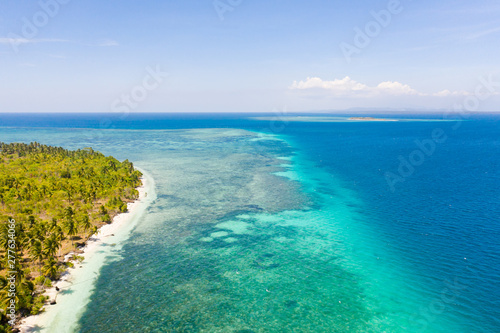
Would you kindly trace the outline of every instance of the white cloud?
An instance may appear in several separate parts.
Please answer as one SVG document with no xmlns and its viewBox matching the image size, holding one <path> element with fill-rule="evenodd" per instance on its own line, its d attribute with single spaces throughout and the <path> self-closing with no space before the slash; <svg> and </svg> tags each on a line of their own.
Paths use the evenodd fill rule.
<svg viewBox="0 0 500 333">
<path fill-rule="evenodd" d="M 119 44 L 117 41 L 108 39 L 99 41 L 98 43 L 90 44 L 86 44 L 63 39 L 48 38 L 34 39 L 36 38 L 31 39 L 19 37 L 0 37 L 0 44 L 8 44 L 16 46 L 24 44 L 47 43 L 55 42 L 70 43 L 75 43 L 83 45 L 92 46 L 98 46 L 105 47 L 118 46 Z"/>
<path fill-rule="evenodd" d="M 409 86 L 410 85 L 403 84 L 399 82 L 386 81 L 381 83 L 376 87 L 375 91 L 379 93 L 390 95 L 423 95 L 417 91 Z"/>
<path fill-rule="evenodd" d="M 393 96 L 434 96 L 438 97 L 453 96 L 467 96 L 467 92 L 461 92 L 445 90 L 437 93 L 431 94 L 422 93 L 412 88 L 408 85 L 395 81 L 385 81 L 380 83 L 376 86 L 369 86 L 366 84 L 358 82 L 347 76 L 345 78 L 329 81 L 316 77 L 310 77 L 303 81 L 294 81 L 290 89 L 295 90 L 307 90 L 325 93 L 331 97 L 362 97 Z"/>
<path fill-rule="evenodd" d="M 471 95 L 471 94 L 465 91 L 451 91 L 447 89 L 444 90 L 433 94 L 431 95 L 434 96 L 439 97 L 458 96 L 466 96 Z"/>
<path fill-rule="evenodd" d="M 105 40 L 101 41 L 98 45 L 99 46 L 109 47 L 110 46 L 119 46 L 119 43 L 117 41 L 113 40 Z"/>
<path fill-rule="evenodd" d="M 299 82 L 295 81 L 290 89 L 298 89 L 302 90 L 309 89 L 315 89 L 315 88 L 328 90 L 337 95 L 344 95 L 366 91 L 370 88 L 363 84 L 357 82 L 346 76 L 344 79 L 337 79 L 333 81 L 325 81 L 317 77 L 309 78 L 305 81 L 301 81 Z"/>
<path fill-rule="evenodd" d="M 20 38 L 4 37 L 0 37 L 0 44 L 12 44 L 16 45 L 32 43 L 54 42 L 70 42 L 69 40 L 59 39 L 34 39 Z"/>
<path fill-rule="evenodd" d="M 465 38 L 470 39 L 477 39 L 482 37 L 488 35 L 495 33 L 500 32 L 500 27 L 497 27 L 492 29 L 486 30 L 469 35 Z"/>
<path fill-rule="evenodd" d="M 0 37 L 0 44 L 16 44 L 16 45 L 28 43 L 31 41 L 29 39 L 21 38 L 12 38 Z"/>
</svg>

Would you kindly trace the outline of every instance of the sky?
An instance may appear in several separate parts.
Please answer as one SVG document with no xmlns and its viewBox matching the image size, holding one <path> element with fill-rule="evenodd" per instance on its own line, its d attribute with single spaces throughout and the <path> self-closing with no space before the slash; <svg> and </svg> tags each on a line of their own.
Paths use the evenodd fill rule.
<svg viewBox="0 0 500 333">
<path fill-rule="evenodd" d="M 346 1 L 308 0 L 176 0 L 154 1 L 124 0 L 3 0 L 0 4 L 0 112 L 251 112 L 353 110 L 397 110 L 420 111 L 439 110 L 500 111 L 500 2 L 496 0 L 419 0 L 358 0 Z"/>
</svg>

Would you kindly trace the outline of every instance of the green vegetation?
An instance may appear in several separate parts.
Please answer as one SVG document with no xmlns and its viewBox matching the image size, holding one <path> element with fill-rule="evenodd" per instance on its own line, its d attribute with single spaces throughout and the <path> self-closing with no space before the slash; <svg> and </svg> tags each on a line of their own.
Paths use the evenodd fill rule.
<svg viewBox="0 0 500 333">
<path fill-rule="evenodd" d="M 28 144 L 17 143 L 7 144 L 0 142 L 0 332 L 10 332 L 8 312 L 12 294 L 9 278 L 13 281 L 15 275 L 15 311 L 18 317 L 38 313 L 41 309 L 46 299 L 42 294 L 45 287 L 51 285 L 51 280 L 57 279 L 67 266 L 62 263 L 65 254 L 73 250 L 96 232 L 98 227 L 111 221 L 113 216 L 127 210 L 127 203 L 137 198 L 141 175 L 128 160 L 121 162 L 112 157 L 107 157 L 89 148 L 74 151 L 34 143 Z"/>
</svg>

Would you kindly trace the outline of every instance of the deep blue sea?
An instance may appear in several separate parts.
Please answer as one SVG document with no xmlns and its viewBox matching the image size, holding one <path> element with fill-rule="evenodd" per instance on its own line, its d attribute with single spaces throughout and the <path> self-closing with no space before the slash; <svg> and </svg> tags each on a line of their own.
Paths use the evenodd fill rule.
<svg viewBox="0 0 500 333">
<path fill-rule="evenodd" d="M 74 149 L 91 146 L 105 154 L 132 161 L 155 179 L 157 198 L 121 248 L 115 259 L 103 266 L 90 299 L 74 331 L 82 332 L 500 332 L 500 115 L 476 114 L 462 120 L 450 120 L 442 114 L 396 114 L 369 114 L 378 118 L 398 118 L 406 121 L 345 121 L 346 115 L 318 115 L 320 120 L 280 114 L 132 114 L 123 116 L 106 114 L 0 114 L 0 142 L 38 142 Z M 339 121 L 324 122 L 329 116 Z"/>
</svg>

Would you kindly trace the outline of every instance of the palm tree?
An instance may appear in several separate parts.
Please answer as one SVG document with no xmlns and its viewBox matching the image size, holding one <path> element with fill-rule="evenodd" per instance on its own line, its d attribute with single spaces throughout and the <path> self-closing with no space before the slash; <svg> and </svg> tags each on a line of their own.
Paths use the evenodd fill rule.
<svg viewBox="0 0 500 333">
<path fill-rule="evenodd" d="M 80 221 L 80 225 L 84 232 L 87 232 L 87 230 L 91 229 L 92 225 L 93 226 L 91 222 L 90 221 L 89 216 L 86 214 L 82 216 Z"/>
<path fill-rule="evenodd" d="M 32 244 L 29 250 L 30 257 L 34 260 L 39 262 L 39 264 L 44 257 L 44 254 L 42 249 L 42 245 L 41 241 L 37 240 L 35 240 Z"/>
<path fill-rule="evenodd" d="M 58 225 L 55 226 L 55 227 L 51 229 L 52 233 L 50 237 L 54 237 L 54 238 L 57 242 L 59 244 L 58 251 L 59 249 L 58 256 L 61 256 L 61 253 L 62 241 L 64 238 L 64 233 L 62 228 Z"/>
<path fill-rule="evenodd" d="M 23 287 L 23 284 L 29 286 L 28 280 L 26 281 L 24 273 L 25 273 L 18 259 L 15 262 L 15 266 L 12 270 L 15 276 L 16 292 L 15 296 L 17 305 L 21 304 L 20 300 L 24 297 L 21 292 L 21 287 Z M 0 309 L 4 309 L 10 302 L 11 297 L 9 296 L 10 288 L 10 284 L 8 280 L 4 275 L 0 275 Z"/>
<path fill-rule="evenodd" d="M 66 219 L 70 219 L 74 216 L 74 212 L 72 208 L 69 206 L 65 208 L 64 207 L 64 211 L 63 214 Z"/>
<path fill-rule="evenodd" d="M 96 225 L 95 227 L 94 225 L 90 228 L 89 235 L 88 233 L 89 237 L 90 237 L 96 233 L 97 233 L 98 229 Z"/>
<path fill-rule="evenodd" d="M 0 249 L 4 250 L 2 251 L 7 251 L 10 238 L 8 232 L 9 229 L 7 224 L 5 223 L 1 223 L 0 226 Z"/>
<path fill-rule="evenodd" d="M 46 261 L 43 267 L 42 271 L 43 275 L 52 279 L 53 279 L 57 278 L 58 272 L 58 262 L 53 258 L 55 257 L 49 257 Z"/>
<path fill-rule="evenodd" d="M 47 194 L 48 188 L 45 184 L 42 184 L 40 189 L 44 196 Z"/>
<path fill-rule="evenodd" d="M 55 256 L 55 255 L 57 251 L 61 246 L 61 242 L 57 234 L 53 233 L 48 237 L 46 238 L 43 244 L 43 251 L 46 256 Z"/>
<path fill-rule="evenodd" d="M 7 280 L 4 276 L 0 275 L 0 307 L 3 311 L 8 306 L 10 302 L 9 291 L 10 288 Z"/>
<path fill-rule="evenodd" d="M 72 241 L 72 246 L 73 244 L 73 239 L 74 237 L 77 233 L 77 226 L 74 221 L 73 218 L 69 218 L 71 219 L 67 219 L 65 225 L 66 232 L 70 237 Z"/>
<path fill-rule="evenodd" d="M 52 218 L 50 222 L 49 223 L 49 231 L 54 231 L 57 227 L 58 225 L 57 220 L 56 218 Z"/>
<path fill-rule="evenodd" d="M 108 175 L 109 173 L 108 167 L 106 166 L 102 166 L 101 169 L 101 174 L 104 175 Z"/>
</svg>

